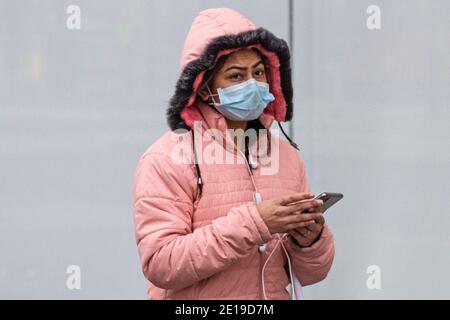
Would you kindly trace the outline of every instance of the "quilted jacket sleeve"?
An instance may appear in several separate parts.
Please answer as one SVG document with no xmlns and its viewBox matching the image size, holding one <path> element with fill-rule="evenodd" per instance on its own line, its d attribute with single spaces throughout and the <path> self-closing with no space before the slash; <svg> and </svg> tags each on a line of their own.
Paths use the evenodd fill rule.
<svg viewBox="0 0 450 320">
<path fill-rule="evenodd" d="M 305 248 L 298 246 L 294 238 L 289 235 L 285 241 L 286 247 L 290 255 L 293 267 L 293 271 L 303 286 L 310 285 L 321 281 L 326 278 L 327 275 L 331 268 L 334 257 L 335 250 L 334 245 L 334 239 L 329 227 L 325 224 L 319 239 L 309 247 Z M 308 180 L 305 171 L 304 161 L 299 157 L 300 172 L 301 190 L 298 192 L 310 192 L 308 184 Z"/>
</svg>

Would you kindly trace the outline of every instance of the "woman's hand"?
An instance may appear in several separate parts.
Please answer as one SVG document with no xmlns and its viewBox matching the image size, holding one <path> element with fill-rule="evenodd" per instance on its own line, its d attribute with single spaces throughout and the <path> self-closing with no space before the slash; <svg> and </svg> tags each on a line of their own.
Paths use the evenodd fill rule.
<svg viewBox="0 0 450 320">
<path fill-rule="evenodd" d="M 310 226 L 301 227 L 294 229 L 289 232 L 294 238 L 299 246 L 304 247 L 308 247 L 314 243 L 319 237 L 323 228 L 325 221 L 324 217 L 322 212 L 318 211 L 318 208 L 311 208 L 306 212 L 311 213 L 319 214 L 319 218 L 316 219 L 314 224 L 308 225 Z"/>
<path fill-rule="evenodd" d="M 302 213 L 319 206 L 323 204 L 323 200 L 312 200 L 314 194 L 310 193 L 295 193 L 290 195 L 275 199 L 263 201 L 256 206 L 263 220 L 272 234 L 277 233 L 285 233 L 296 229 L 310 227 L 316 224 L 315 220 L 323 219 L 322 212 Z"/>
</svg>

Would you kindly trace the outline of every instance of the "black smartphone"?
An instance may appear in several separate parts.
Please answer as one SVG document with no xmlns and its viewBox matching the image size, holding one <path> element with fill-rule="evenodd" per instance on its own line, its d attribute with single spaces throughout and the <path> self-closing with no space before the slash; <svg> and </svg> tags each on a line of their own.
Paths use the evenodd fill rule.
<svg viewBox="0 0 450 320">
<path fill-rule="evenodd" d="M 343 198 L 343 194 L 341 193 L 326 192 L 322 192 L 313 199 L 318 199 L 323 201 L 323 205 L 319 207 L 321 212 L 325 214 L 325 211 L 336 203 Z"/>
</svg>

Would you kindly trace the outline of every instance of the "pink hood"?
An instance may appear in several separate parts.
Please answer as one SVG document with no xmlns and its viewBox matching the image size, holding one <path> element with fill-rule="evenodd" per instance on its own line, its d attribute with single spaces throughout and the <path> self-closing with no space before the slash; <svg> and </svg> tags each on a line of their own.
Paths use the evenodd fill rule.
<svg viewBox="0 0 450 320">
<path fill-rule="evenodd" d="M 181 128 L 189 129 L 193 127 L 193 122 L 201 119 L 200 111 L 194 106 L 197 96 L 197 91 L 201 83 L 204 74 L 207 69 L 213 67 L 219 57 L 243 48 L 257 48 L 265 57 L 268 64 L 268 80 L 271 93 L 275 96 L 275 100 L 268 105 L 263 114 L 261 121 L 264 125 L 271 125 L 271 120 L 282 121 L 288 121 L 292 119 L 292 91 L 289 48 L 284 40 L 278 38 L 267 30 L 263 28 L 258 28 L 250 21 L 237 12 L 227 8 L 219 8 L 215 9 L 208 9 L 200 12 L 195 19 L 190 29 L 185 42 L 181 58 L 179 79 L 167 113 L 169 126 L 174 130 Z"/>
</svg>

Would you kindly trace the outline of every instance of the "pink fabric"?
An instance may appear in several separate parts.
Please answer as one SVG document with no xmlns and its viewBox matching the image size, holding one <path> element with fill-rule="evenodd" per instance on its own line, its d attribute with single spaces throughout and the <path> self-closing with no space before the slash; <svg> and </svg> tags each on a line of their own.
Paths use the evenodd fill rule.
<svg viewBox="0 0 450 320">
<path fill-rule="evenodd" d="M 245 163 L 235 161 L 230 164 L 200 163 L 203 185 L 203 195 L 197 198 L 197 176 L 193 162 L 179 163 L 174 155 L 183 155 L 192 160 L 192 149 L 191 132 L 177 133 L 168 131 L 148 148 L 139 159 L 134 176 L 134 211 L 135 235 L 143 272 L 148 281 L 147 298 L 152 299 L 263 299 L 261 269 L 279 239 L 268 230 L 253 201 L 253 188 Z M 253 172 L 256 185 L 264 200 L 271 199 L 292 193 L 309 191 L 304 163 L 297 151 L 284 140 L 276 138 L 273 147 L 279 149 L 277 162 L 278 168 L 274 174 L 263 174 L 263 162 Z M 334 255 L 334 240 L 329 228 L 325 225 L 321 238 L 310 248 L 299 248 L 291 237 L 284 240 L 291 259 L 293 270 L 303 286 L 316 283 L 324 279 L 330 270 Z M 289 281 L 285 268 L 287 259 L 279 245 L 266 267 L 264 281 L 268 299 L 288 299 L 288 293 L 285 288 Z M 200 118 L 202 130 L 214 128 L 226 134 L 227 124 L 222 114 L 195 98 L 192 102 L 192 108 Z M 229 21 L 245 26 L 250 24 L 238 15 L 234 16 L 230 9 L 213 9 L 200 14 L 204 16 L 213 16 L 222 23 Z M 211 146 L 224 150 L 217 140 L 203 141 L 199 145 L 196 139 L 197 153 L 207 153 Z M 269 128 L 274 118 L 272 114 L 266 113 L 259 118 Z M 264 243 L 268 244 L 265 253 L 258 252 L 258 246 Z M 195 51 L 191 51 L 183 61 L 191 60 Z M 222 25 L 225 30 L 229 30 L 230 26 Z M 210 23 L 202 18 L 203 24 Z"/>
<path fill-rule="evenodd" d="M 220 8 L 216 9 L 207 9 L 200 12 L 195 19 L 188 33 L 182 53 L 180 64 L 180 73 L 188 63 L 199 58 L 210 40 L 217 37 L 229 34 L 236 34 L 247 31 L 256 29 L 256 26 L 250 21 L 234 10 L 226 8 Z"/>
</svg>

